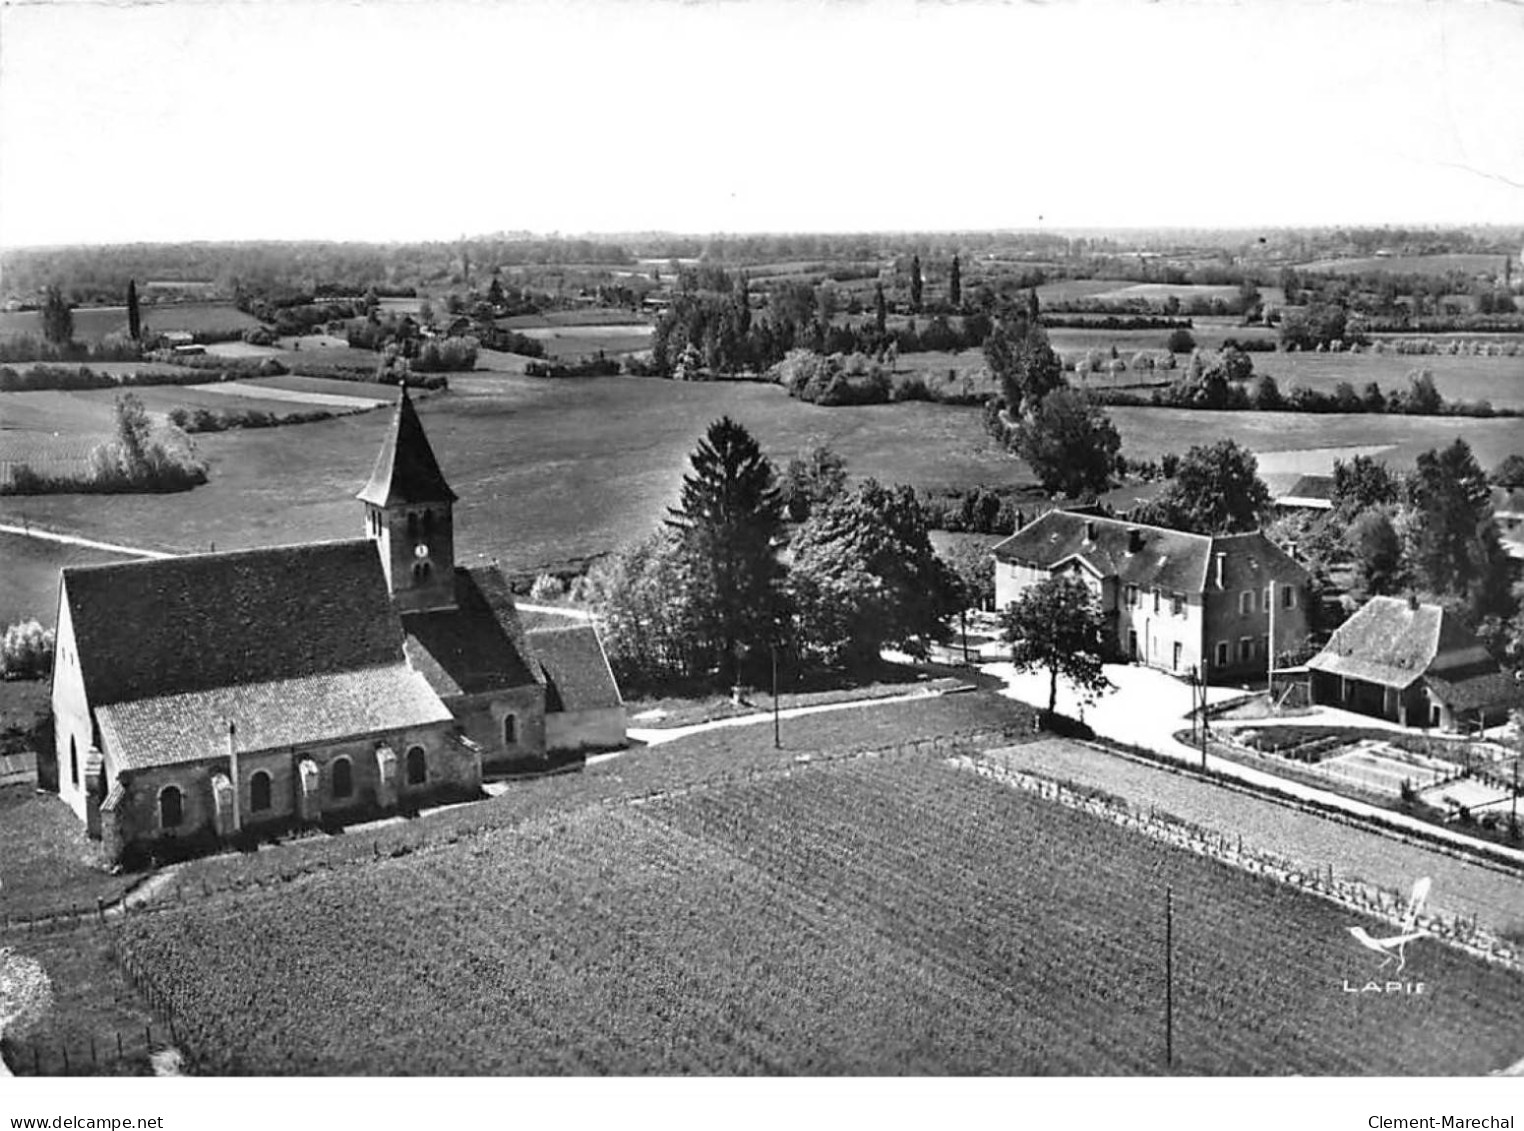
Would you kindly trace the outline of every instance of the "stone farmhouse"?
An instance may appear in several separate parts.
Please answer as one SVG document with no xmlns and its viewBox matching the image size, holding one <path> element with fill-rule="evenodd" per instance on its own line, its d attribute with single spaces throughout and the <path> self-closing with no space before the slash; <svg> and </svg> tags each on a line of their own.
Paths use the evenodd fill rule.
<svg viewBox="0 0 1524 1131">
<path fill-rule="evenodd" d="M 55 718 L 54 764 L 42 770 L 112 858 L 182 852 L 310 824 L 337 824 L 434 802 L 480 796 L 484 772 L 538 763 L 553 752 L 619 747 L 626 741 L 623 703 L 594 626 L 565 616 L 520 612 L 499 569 L 456 566 L 452 492 L 405 389 L 371 477 L 359 494 L 366 538 L 67 569 L 61 573 L 52 702 Z"/>
<path fill-rule="evenodd" d="M 1210 679 L 1252 678 L 1266 673 L 1272 619 L 1276 656 L 1301 648 L 1307 636 L 1306 571 L 1260 532 L 1221 536 L 1204 536 L 1077 511 L 1056 510 L 1044 514 L 993 548 L 997 607 L 1003 608 L 1028 587 L 1048 577 L 1067 574 L 1082 578 L 1095 594 L 1111 626 L 1109 634 L 1120 657 L 1182 675 L 1196 669 Z"/>
<path fill-rule="evenodd" d="M 1452 613 L 1437 605 L 1394 597 L 1372 597 L 1334 633 L 1326 647 L 1308 663 L 1311 700 L 1412 726 L 1458 731 L 1504 722 L 1510 708 L 1524 703 L 1519 681 L 1499 666 L 1479 640 Z"/>
</svg>

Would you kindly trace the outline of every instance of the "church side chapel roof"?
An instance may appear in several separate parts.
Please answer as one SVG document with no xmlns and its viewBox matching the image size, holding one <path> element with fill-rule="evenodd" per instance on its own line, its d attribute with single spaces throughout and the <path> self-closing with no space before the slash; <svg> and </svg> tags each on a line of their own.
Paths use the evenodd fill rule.
<svg viewBox="0 0 1524 1131">
<path fill-rule="evenodd" d="M 87 696 L 97 705 L 403 663 L 401 628 L 374 543 L 361 539 L 64 569 L 63 582 Z"/>
<path fill-rule="evenodd" d="M 405 614 L 402 620 L 407 658 L 439 695 L 448 698 L 540 683 L 536 669 L 527 661 L 523 631 L 508 583 L 496 567 L 457 568 L 455 572 L 456 608 Z"/>
<path fill-rule="evenodd" d="M 450 722 L 454 718 L 421 675 L 400 662 L 371 668 L 215 688 L 117 703 L 97 708 L 95 714 L 107 745 L 121 753 L 123 771 L 190 763 L 227 755 L 227 720 L 236 724 L 235 742 L 240 753 L 302 746 L 410 727 Z"/>
<path fill-rule="evenodd" d="M 547 712 L 571 712 L 621 707 L 623 702 L 595 627 L 588 622 L 567 627 L 541 628 L 529 633 L 528 642 L 545 683 Z"/>
<path fill-rule="evenodd" d="M 453 502 L 458 498 L 446 481 L 407 390 L 404 385 L 391 427 L 378 455 L 369 480 L 357 497 L 362 501 L 381 507 L 402 503 Z"/>
</svg>

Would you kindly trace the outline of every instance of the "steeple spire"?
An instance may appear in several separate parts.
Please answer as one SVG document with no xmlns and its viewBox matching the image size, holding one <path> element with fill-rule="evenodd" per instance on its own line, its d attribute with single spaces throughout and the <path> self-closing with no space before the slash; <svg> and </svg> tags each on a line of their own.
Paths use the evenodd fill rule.
<svg viewBox="0 0 1524 1131">
<path fill-rule="evenodd" d="M 357 497 L 364 502 L 383 508 L 405 503 L 452 503 L 458 498 L 446 482 L 405 385 L 402 389 L 393 423 L 377 457 L 370 479 Z"/>
<path fill-rule="evenodd" d="M 378 546 L 395 605 L 402 613 L 451 607 L 454 603 L 453 503 L 458 498 L 446 481 L 404 385 L 393 421 L 375 462 L 371 477 L 358 496 L 364 505 L 366 533 Z"/>
</svg>

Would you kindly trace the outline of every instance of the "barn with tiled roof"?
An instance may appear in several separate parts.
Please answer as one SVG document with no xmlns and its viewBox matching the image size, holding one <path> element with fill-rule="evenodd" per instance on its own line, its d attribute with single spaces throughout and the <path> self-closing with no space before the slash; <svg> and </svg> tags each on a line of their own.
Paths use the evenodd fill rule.
<svg viewBox="0 0 1524 1131">
<path fill-rule="evenodd" d="M 1387 719 L 1405 725 L 1462 731 L 1503 721 L 1513 707 L 1524 706 L 1520 682 L 1497 664 L 1477 637 L 1452 612 L 1439 605 L 1388 596 L 1373 597 L 1336 630 L 1323 650 L 1308 662 L 1313 701 Z"/>
<path fill-rule="evenodd" d="M 405 390 L 370 478 L 361 491 L 366 538 L 67 569 L 61 575 L 53 692 L 56 788 L 113 857 L 254 837 L 307 823 L 339 823 L 443 800 L 479 796 L 484 772 L 543 759 L 550 751 L 623 745 L 625 712 L 594 626 L 564 619 L 526 632 L 507 582 L 496 568 L 456 567 L 452 492 Z"/>
</svg>

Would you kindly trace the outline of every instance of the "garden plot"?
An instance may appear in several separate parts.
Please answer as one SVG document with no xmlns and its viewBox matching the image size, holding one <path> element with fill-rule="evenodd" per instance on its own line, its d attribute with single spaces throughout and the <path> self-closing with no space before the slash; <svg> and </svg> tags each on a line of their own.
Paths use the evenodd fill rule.
<svg viewBox="0 0 1524 1131">
<path fill-rule="evenodd" d="M 1460 770 L 1454 763 L 1409 752 L 1379 740 L 1362 740 L 1341 753 L 1311 766 L 1315 772 L 1364 789 L 1396 797 L 1401 795 L 1403 783 L 1408 782 L 1420 790 L 1436 786 L 1455 777 Z"/>
</svg>

